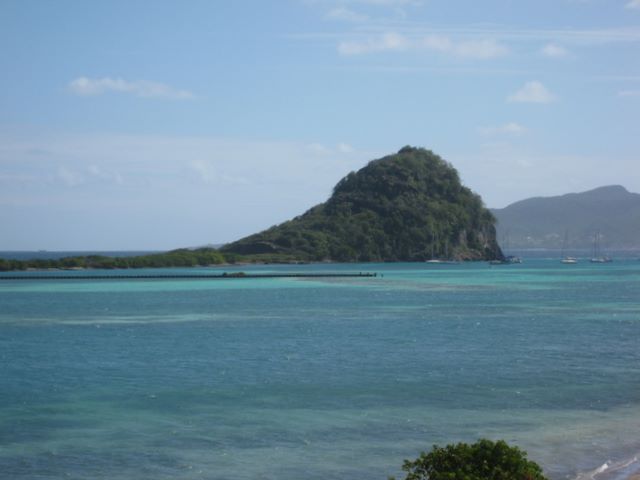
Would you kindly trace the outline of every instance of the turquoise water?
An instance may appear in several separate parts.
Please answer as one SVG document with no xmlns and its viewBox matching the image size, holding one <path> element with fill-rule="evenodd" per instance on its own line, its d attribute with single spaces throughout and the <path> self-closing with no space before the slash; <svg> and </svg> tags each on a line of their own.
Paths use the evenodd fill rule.
<svg viewBox="0 0 640 480">
<path fill-rule="evenodd" d="M 404 458 L 412 458 L 435 443 L 501 438 L 523 447 L 555 479 L 593 476 L 594 470 L 607 462 L 610 468 L 597 478 L 620 478 L 639 467 L 633 460 L 640 450 L 640 261 L 626 260 L 604 265 L 562 265 L 556 260 L 533 259 L 521 265 L 491 267 L 486 264 L 438 265 L 411 264 L 270 266 L 199 270 L 212 271 L 376 271 L 384 277 L 353 279 L 136 280 L 126 281 L 0 281 L 0 473 L 6 479 L 384 479 L 397 474 Z"/>
</svg>

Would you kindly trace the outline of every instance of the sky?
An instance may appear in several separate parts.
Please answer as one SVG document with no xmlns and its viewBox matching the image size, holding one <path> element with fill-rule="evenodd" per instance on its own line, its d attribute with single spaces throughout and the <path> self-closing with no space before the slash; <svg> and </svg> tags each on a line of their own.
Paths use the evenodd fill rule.
<svg viewBox="0 0 640 480">
<path fill-rule="evenodd" d="M 640 193 L 640 0 L 392 0 L 76 1 L 2 0 L 0 12 L 0 250 L 163 250 L 228 242 L 282 222 L 327 199 L 339 178 L 407 145 L 429 148 L 457 168 L 464 184 L 482 196 L 487 207 L 498 208 L 528 197 L 559 195 L 618 183 Z"/>
</svg>

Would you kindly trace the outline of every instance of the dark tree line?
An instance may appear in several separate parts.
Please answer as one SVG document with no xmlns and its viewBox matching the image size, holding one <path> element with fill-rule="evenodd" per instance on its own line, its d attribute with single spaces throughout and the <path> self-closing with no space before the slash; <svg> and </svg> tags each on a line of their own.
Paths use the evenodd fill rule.
<svg viewBox="0 0 640 480">
<path fill-rule="evenodd" d="M 127 257 L 111 257 L 95 255 L 67 257 L 59 259 L 14 260 L 0 259 L 0 271 L 35 269 L 69 269 L 80 268 L 103 269 L 121 269 L 206 266 L 224 263 L 228 260 L 217 250 L 210 248 L 200 249 L 179 249 L 164 253 Z"/>
</svg>

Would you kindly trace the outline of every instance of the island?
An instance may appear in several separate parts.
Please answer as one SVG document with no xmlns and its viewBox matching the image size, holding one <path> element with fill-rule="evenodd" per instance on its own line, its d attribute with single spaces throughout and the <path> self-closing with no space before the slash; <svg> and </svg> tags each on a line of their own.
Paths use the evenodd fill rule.
<svg viewBox="0 0 640 480">
<path fill-rule="evenodd" d="M 325 202 L 315 206 L 296 218 L 224 246 L 220 250 L 223 255 L 231 254 L 270 261 L 389 262 L 404 261 L 415 262 L 431 260 L 494 260 L 504 258 L 496 240 L 494 215 L 484 206 L 480 197 L 461 184 L 458 173 L 453 166 L 429 150 L 407 146 L 396 153 L 370 162 L 357 172 L 351 172 L 337 183 L 330 198 Z"/>
<path fill-rule="evenodd" d="M 546 249 L 593 250 L 595 237 L 604 249 L 627 250 L 640 250 L 640 194 L 629 191 L 621 185 L 609 185 L 583 192 L 547 197 L 537 197 L 525 199 L 511 204 L 504 208 L 491 210 L 498 220 L 497 229 L 499 238 L 504 239 L 502 243 L 516 249 Z"/>
<path fill-rule="evenodd" d="M 481 197 L 462 185 L 456 168 L 429 150 L 407 146 L 395 153 L 370 162 L 359 171 L 349 173 L 336 184 L 329 199 L 291 220 L 228 244 L 220 248 L 179 249 L 164 253 L 132 257 L 81 256 L 50 260 L 0 260 L 0 270 L 98 268 L 102 269 L 206 266 L 239 263 L 361 262 L 412 262 L 460 260 L 499 260 L 504 258 L 496 239 L 495 216 L 484 206 Z"/>
</svg>

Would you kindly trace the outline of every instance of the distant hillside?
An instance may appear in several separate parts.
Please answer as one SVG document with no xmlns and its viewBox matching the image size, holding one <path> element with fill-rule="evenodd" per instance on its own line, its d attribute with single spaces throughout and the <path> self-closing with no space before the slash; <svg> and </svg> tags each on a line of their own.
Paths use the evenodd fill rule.
<svg viewBox="0 0 640 480">
<path fill-rule="evenodd" d="M 224 255 L 233 254 L 276 260 L 296 259 L 314 261 L 422 261 L 433 258 L 486 259 L 500 258 L 502 254 L 496 242 L 493 216 L 483 205 L 480 197 L 461 185 L 457 171 L 452 166 L 430 151 L 421 148 L 405 147 L 395 154 L 371 162 L 356 173 L 351 172 L 336 185 L 329 200 L 312 208 L 302 215 L 284 223 L 227 245 L 220 250 Z"/>
<path fill-rule="evenodd" d="M 640 248 L 640 194 L 628 192 L 623 186 L 606 186 L 581 193 L 573 193 L 560 196 L 531 198 L 514 203 L 505 208 L 492 210 L 497 219 L 498 238 L 502 247 L 515 248 L 562 248 L 565 232 L 568 240 L 568 248 L 575 249 L 591 248 L 595 232 L 600 231 L 602 240 L 601 245 L 606 249 Z"/>
</svg>

